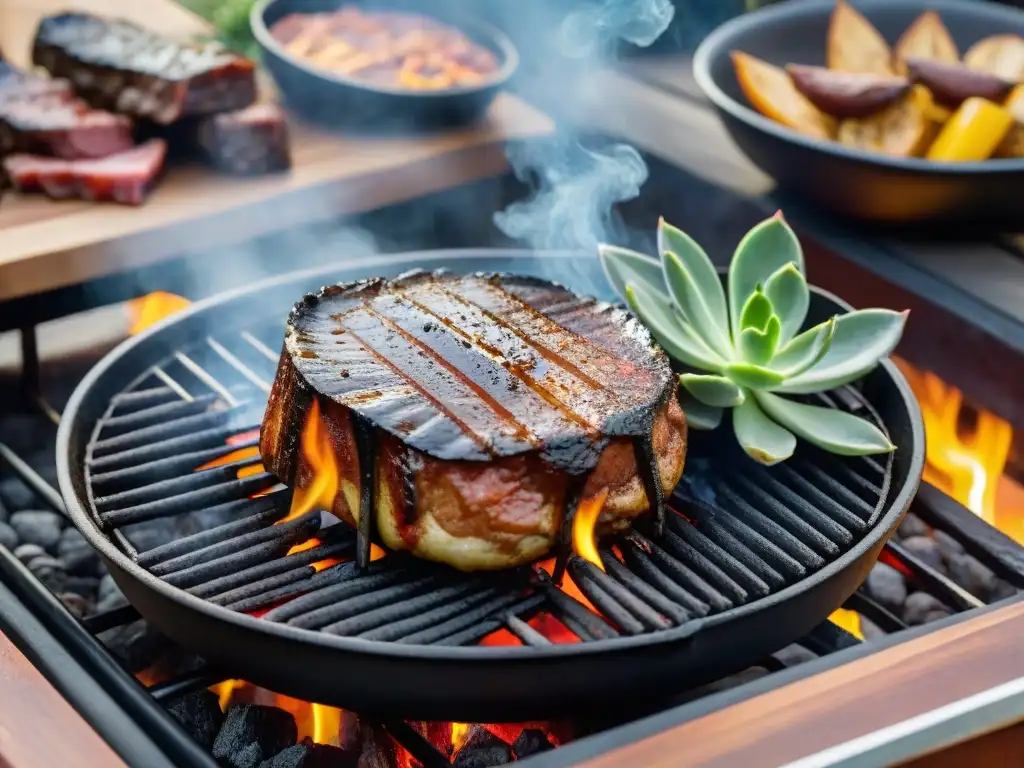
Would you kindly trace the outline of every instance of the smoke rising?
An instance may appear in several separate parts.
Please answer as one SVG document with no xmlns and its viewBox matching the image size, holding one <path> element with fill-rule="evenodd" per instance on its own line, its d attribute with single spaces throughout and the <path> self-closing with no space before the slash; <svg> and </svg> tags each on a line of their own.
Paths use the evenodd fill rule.
<svg viewBox="0 0 1024 768">
<path fill-rule="evenodd" d="M 527 75 L 526 94 L 548 94 L 542 101 L 546 109 L 564 109 L 564 114 L 554 114 L 560 126 L 558 139 L 511 147 L 507 157 L 517 178 L 531 186 L 527 198 L 513 203 L 494 215 L 494 223 L 503 233 L 534 248 L 580 250 L 596 257 L 596 244 L 624 240 L 623 222 L 615 213 L 615 205 L 638 197 L 649 173 L 639 151 L 621 142 L 595 147 L 572 128 L 573 107 L 600 108 L 601 96 L 588 76 L 613 60 L 622 42 L 646 48 L 667 29 L 675 13 L 671 0 L 598 0 L 570 12 L 555 26 L 552 55 L 547 57 L 546 65 Z M 562 274 L 550 276 L 583 291 L 595 292 Z M 536 32 L 543 27 L 543 21 L 535 18 L 530 21 Z"/>
</svg>

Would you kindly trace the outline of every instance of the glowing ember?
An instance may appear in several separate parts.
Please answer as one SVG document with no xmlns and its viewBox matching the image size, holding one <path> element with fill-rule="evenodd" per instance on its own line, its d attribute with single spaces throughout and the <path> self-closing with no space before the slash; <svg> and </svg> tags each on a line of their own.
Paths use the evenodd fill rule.
<svg viewBox="0 0 1024 768">
<path fill-rule="evenodd" d="M 838 609 L 828 618 L 832 623 L 848 632 L 861 640 L 865 640 L 861 629 L 860 615 L 854 611 L 843 609 Z"/>
<path fill-rule="evenodd" d="M 895 360 L 907 378 L 921 406 L 926 438 L 926 462 L 924 480 L 938 488 L 990 523 L 1020 542 L 1024 542 L 1024 489 L 1004 474 L 1012 445 L 1013 431 L 1009 423 L 990 412 L 974 408 L 964 402 L 962 393 L 930 372 L 920 371 L 902 360 Z"/>
<path fill-rule="evenodd" d="M 595 535 L 595 527 L 599 516 L 608 495 L 608 489 L 604 488 L 594 497 L 581 500 L 574 518 L 572 530 L 573 549 L 577 555 L 587 560 L 604 571 L 605 569 L 597 550 Z"/>
<path fill-rule="evenodd" d="M 127 310 L 131 323 L 129 335 L 137 335 L 159 321 L 189 306 L 191 302 L 184 298 L 167 292 L 157 291 L 127 303 Z"/>
<path fill-rule="evenodd" d="M 236 690 L 240 689 L 247 685 L 244 681 L 238 680 L 227 680 L 210 688 L 219 698 L 219 704 L 222 710 L 226 710 L 230 704 Z"/>
<path fill-rule="evenodd" d="M 290 513 L 280 522 L 284 522 L 297 518 L 318 507 L 330 510 L 339 489 L 339 470 L 329 436 L 322 420 L 318 403 L 314 398 L 300 437 L 300 454 L 306 469 L 312 475 L 305 487 L 294 487 Z"/>
<path fill-rule="evenodd" d="M 457 723 L 453 722 L 451 726 L 451 740 L 453 751 L 455 754 L 464 746 L 469 735 L 470 727 L 469 723 Z"/>
<path fill-rule="evenodd" d="M 200 471 L 214 468 L 237 462 L 259 457 L 260 454 L 258 446 L 251 446 L 247 448 L 237 449 L 197 467 L 195 471 Z M 262 464 L 252 465 L 260 468 L 259 471 L 263 471 Z"/>
<path fill-rule="evenodd" d="M 343 715 L 342 710 L 315 703 L 312 706 L 313 726 L 313 741 L 320 744 L 336 745 L 338 741 L 338 735 L 341 727 Z"/>
<path fill-rule="evenodd" d="M 386 553 L 384 549 L 380 547 L 375 544 L 371 543 L 370 558 L 371 561 L 375 561 L 385 557 Z"/>
</svg>

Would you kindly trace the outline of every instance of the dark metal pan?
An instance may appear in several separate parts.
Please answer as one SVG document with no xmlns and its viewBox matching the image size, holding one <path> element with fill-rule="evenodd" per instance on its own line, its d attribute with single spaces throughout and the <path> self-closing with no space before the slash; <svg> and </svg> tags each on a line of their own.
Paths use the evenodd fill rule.
<svg viewBox="0 0 1024 768">
<path fill-rule="evenodd" d="M 568 254 L 472 250 L 390 255 L 279 278 L 205 301 L 118 346 L 83 379 L 66 407 L 58 437 L 58 476 L 71 518 L 108 563 L 115 580 L 146 619 L 172 639 L 241 678 L 290 695 L 382 716 L 465 721 L 519 721 L 616 708 L 621 701 L 666 696 L 746 667 L 800 637 L 827 618 L 862 582 L 915 494 L 923 467 L 923 431 L 917 402 L 899 371 L 887 361 L 869 375 L 855 396 L 878 412 L 898 448 L 888 465 L 859 459 L 853 465 L 809 453 L 782 471 L 759 472 L 726 453 L 732 434 L 692 435 L 689 460 L 719 456 L 714 476 L 724 500 L 744 483 L 755 501 L 745 506 L 693 504 L 669 527 L 689 544 L 660 540 L 670 556 L 653 563 L 674 574 L 676 588 L 654 596 L 661 578 L 637 588 L 644 552 L 615 574 L 619 587 L 603 581 L 604 590 L 580 589 L 608 616 L 622 616 L 606 624 L 595 614 L 552 613 L 584 629 L 583 643 L 543 643 L 528 635 L 523 645 L 488 647 L 470 642 L 501 626 L 523 629 L 505 613 L 476 623 L 437 642 L 398 642 L 335 634 L 255 617 L 199 596 L 210 592 L 194 579 L 174 585 L 140 564 L 130 528 L 112 524 L 113 518 L 142 517 L 166 502 L 158 493 L 204 474 L 188 470 L 184 480 L 161 474 L 137 488 L 120 474 L 121 506 L 103 500 L 118 497 L 101 488 L 97 456 L 109 465 L 119 445 L 154 456 L 172 423 L 156 416 L 186 412 L 173 439 L 195 445 L 203 419 L 255 418 L 257 424 L 262 407 L 245 417 L 245 406 L 197 415 L 203 400 L 167 402 L 118 418 L 118 404 L 165 398 L 168 392 L 154 387 L 154 365 L 167 372 L 183 358 L 205 366 L 201 351 L 264 325 L 277 336 L 264 342 L 271 374 L 286 312 L 297 298 L 325 283 L 377 275 L 392 276 L 412 267 L 461 271 L 503 271 L 547 277 L 570 274 L 579 287 L 603 284 L 597 260 Z M 650 617 L 651 605 L 664 620 L 665 596 L 701 586 L 681 573 L 688 568 L 705 575 L 699 596 L 680 620 L 627 631 L 631 616 Z M 794 545 L 787 556 L 777 548 L 791 538 L 784 529 L 802 514 L 805 541 L 820 541 L 824 557 Z M 848 308 L 833 296 L 815 291 L 808 323 Z M 721 598 L 722 580 L 706 567 L 711 560 L 745 585 L 746 595 Z M 235 481 L 188 491 L 218 504 Z M 535 591 L 563 608 L 565 593 L 542 583 Z M 770 537 L 752 531 L 769 517 L 781 523 Z M 648 603 L 612 599 L 624 589 Z M 381 590 L 376 607 L 398 603 Z M 247 484 L 239 492 L 243 507 L 254 488 Z M 702 612 L 695 606 L 704 600 L 717 606 Z M 457 624 L 469 615 L 462 613 L 444 619 Z M 202 515 L 193 515 L 190 525 L 202 527 Z"/>
<path fill-rule="evenodd" d="M 743 153 L 781 185 L 822 209 L 858 220 L 937 227 L 1020 225 L 1023 217 L 1019 194 L 1024 187 L 1024 158 L 987 160 L 980 162 L 939 163 L 917 158 L 897 158 L 846 147 L 836 142 L 808 138 L 764 116 L 751 107 L 739 87 L 729 54 L 736 49 L 780 66 L 790 63 L 818 65 L 824 64 L 826 33 L 835 0 L 791 0 L 733 19 L 715 30 L 699 47 L 694 58 L 694 75 Z M 1024 11 L 981 0 L 857 0 L 851 4 L 864 14 L 891 44 L 925 9 L 939 12 L 961 52 L 980 39 L 997 34 L 1024 34 Z"/>
<path fill-rule="evenodd" d="M 480 84 L 434 91 L 415 91 L 398 87 L 389 87 L 326 71 L 288 53 L 271 35 L 270 27 L 289 14 L 331 11 L 340 6 L 339 0 L 257 0 L 251 11 L 250 22 L 253 34 L 262 54 L 262 61 L 273 77 L 288 107 L 305 119 L 332 128 L 398 132 L 441 129 L 466 125 L 480 118 L 503 86 L 518 68 L 518 54 L 511 40 L 501 31 L 480 19 L 453 12 L 442 4 L 429 8 L 431 17 L 458 28 L 478 44 L 492 51 L 498 58 L 500 69 Z M 368 10 L 387 10 L 423 12 L 422 5 L 399 0 L 365 0 L 357 5 Z"/>
</svg>

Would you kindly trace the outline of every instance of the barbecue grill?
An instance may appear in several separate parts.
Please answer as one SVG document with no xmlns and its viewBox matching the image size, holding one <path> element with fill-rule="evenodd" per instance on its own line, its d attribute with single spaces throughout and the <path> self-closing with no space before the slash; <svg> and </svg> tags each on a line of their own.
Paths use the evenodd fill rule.
<svg viewBox="0 0 1024 768">
<path fill-rule="evenodd" d="M 69 514 L 105 559 L 123 592 L 147 620 L 175 641 L 237 676 L 289 695 L 381 716 L 466 721 L 522 721 L 606 709 L 630 697 L 664 697 L 744 668 L 805 634 L 843 603 L 864 579 L 917 489 L 923 466 L 923 432 L 915 400 L 900 373 L 886 361 L 860 384 L 822 397 L 827 405 L 867 414 L 885 426 L 900 449 L 885 459 L 831 457 L 804 446 L 788 464 L 765 470 L 746 460 L 733 445 L 730 430 L 691 435 L 690 462 L 699 465 L 673 496 L 662 537 L 633 533 L 602 553 L 607 573 L 577 557 L 568 558 L 569 581 L 560 586 L 537 566 L 499 574 L 469 575 L 392 553 L 361 570 L 353 563 L 358 534 L 317 512 L 276 526 L 289 510 L 290 494 L 251 455 L 197 472 L 196 468 L 256 445 L 258 428 L 280 349 L 285 316 L 294 300 L 325 283 L 399 273 L 410 268 L 499 271 L 546 276 L 551 265 L 599 282 L 598 261 L 569 254 L 471 250 L 380 257 L 276 279 L 196 305 L 116 348 L 81 382 L 64 412 L 58 439 L 58 473 Z M 530 620 L 537 615 L 551 616 L 580 642 L 554 642 Z M 845 307 L 832 296 L 814 294 L 808 323 L 815 323 Z M 519 640 L 516 645 L 480 645 L 501 628 Z"/>
</svg>

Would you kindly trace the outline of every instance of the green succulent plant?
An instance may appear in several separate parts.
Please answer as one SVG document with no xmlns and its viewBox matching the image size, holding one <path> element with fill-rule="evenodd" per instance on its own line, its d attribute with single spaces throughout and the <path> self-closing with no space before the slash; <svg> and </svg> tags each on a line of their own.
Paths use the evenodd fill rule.
<svg viewBox="0 0 1024 768">
<path fill-rule="evenodd" d="M 720 424 L 724 408 L 733 408 L 732 424 L 738 442 L 752 459 L 770 466 L 793 455 L 798 437 L 840 456 L 890 453 L 895 447 L 877 426 L 847 412 L 788 399 L 785 395 L 804 395 L 833 389 L 863 377 L 894 349 L 901 337 L 908 313 L 881 309 L 864 309 L 840 315 L 802 331 L 810 303 L 802 251 L 797 237 L 779 213 L 752 228 L 741 240 L 729 266 L 726 290 L 714 265 L 700 246 L 685 233 L 661 219 L 656 240 L 661 259 L 611 245 L 599 245 L 599 253 L 608 281 L 672 359 L 698 371 L 681 374 L 680 383 L 693 400 L 685 408 L 692 427 L 712 430 Z"/>
</svg>

